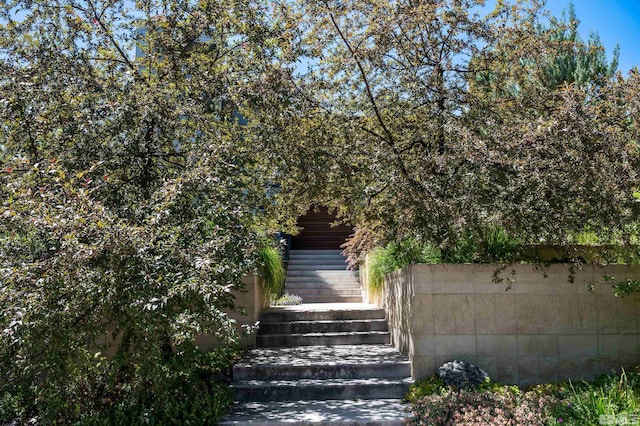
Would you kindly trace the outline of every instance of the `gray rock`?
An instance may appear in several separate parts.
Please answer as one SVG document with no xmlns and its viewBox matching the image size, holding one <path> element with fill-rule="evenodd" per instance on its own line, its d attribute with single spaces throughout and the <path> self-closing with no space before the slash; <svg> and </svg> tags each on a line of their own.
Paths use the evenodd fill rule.
<svg viewBox="0 0 640 426">
<path fill-rule="evenodd" d="M 439 376 L 447 386 L 453 386 L 462 389 L 469 389 L 474 388 L 483 383 L 488 376 L 486 372 L 472 364 L 468 362 L 459 360 L 453 360 L 455 361 L 448 362 L 439 367 L 438 372 Z"/>
</svg>

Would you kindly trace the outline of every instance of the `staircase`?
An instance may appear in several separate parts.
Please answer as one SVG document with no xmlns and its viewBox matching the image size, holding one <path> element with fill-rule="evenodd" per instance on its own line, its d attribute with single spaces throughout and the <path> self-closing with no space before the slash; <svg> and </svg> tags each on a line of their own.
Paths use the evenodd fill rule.
<svg viewBox="0 0 640 426">
<path fill-rule="evenodd" d="M 234 386 L 237 402 L 232 413 L 220 424 L 225 425 L 297 425 L 318 424 L 347 425 L 401 425 L 408 415 L 401 400 L 412 382 L 409 361 L 388 344 L 389 336 L 383 310 L 373 306 L 360 303 L 316 303 L 296 306 L 274 307 L 262 313 L 257 344 L 260 348 L 252 350 L 246 358 L 234 367 Z"/>
<path fill-rule="evenodd" d="M 260 326 L 256 339 L 256 347 L 285 347 L 331 345 L 389 344 L 389 333 L 384 310 L 363 304 L 319 304 L 272 308 L 260 315 Z"/>
<path fill-rule="evenodd" d="M 289 255 L 289 261 L 285 286 L 286 292 L 295 294 L 302 297 L 304 303 L 361 303 L 362 299 L 360 286 L 357 271 L 350 271 L 346 269 L 345 259 L 341 254 L 340 250 L 290 250 Z"/>
</svg>

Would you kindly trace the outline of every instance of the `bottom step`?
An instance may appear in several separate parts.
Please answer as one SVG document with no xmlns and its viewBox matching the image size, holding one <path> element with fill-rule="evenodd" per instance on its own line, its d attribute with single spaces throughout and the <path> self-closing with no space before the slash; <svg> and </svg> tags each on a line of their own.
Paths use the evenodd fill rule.
<svg viewBox="0 0 640 426">
<path fill-rule="evenodd" d="M 325 425 L 358 426 L 363 425 L 398 426 L 403 424 L 405 419 L 409 419 L 408 405 L 397 399 L 383 399 L 379 400 L 342 400 L 274 402 L 261 403 L 255 402 L 237 403 L 233 406 L 230 414 L 218 424 L 225 426 L 236 425 L 270 426 L 283 425 Z"/>
</svg>

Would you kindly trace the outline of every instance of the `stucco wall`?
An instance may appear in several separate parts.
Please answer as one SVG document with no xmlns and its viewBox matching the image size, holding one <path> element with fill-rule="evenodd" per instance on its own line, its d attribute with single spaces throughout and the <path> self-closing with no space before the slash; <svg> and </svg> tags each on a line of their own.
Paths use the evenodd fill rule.
<svg viewBox="0 0 640 426">
<path fill-rule="evenodd" d="M 528 384 L 590 377 L 640 363 L 640 304 L 637 295 L 621 299 L 614 296 L 609 282 L 605 282 L 605 274 L 617 278 L 640 277 L 640 268 L 614 265 L 605 267 L 586 265 L 576 271 L 573 283 L 569 282 L 570 266 L 558 263 L 545 268 L 529 265 L 513 265 L 500 274 L 506 281 L 498 284 L 491 282 L 498 265 L 414 265 L 388 275 L 385 280 L 384 301 L 393 344 L 412 360 L 412 375 L 418 379 L 434 374 L 438 366 L 453 359 L 464 359 L 481 367 L 494 379 L 504 383 Z M 506 290 L 508 277 L 513 279 L 512 289 Z"/>
</svg>

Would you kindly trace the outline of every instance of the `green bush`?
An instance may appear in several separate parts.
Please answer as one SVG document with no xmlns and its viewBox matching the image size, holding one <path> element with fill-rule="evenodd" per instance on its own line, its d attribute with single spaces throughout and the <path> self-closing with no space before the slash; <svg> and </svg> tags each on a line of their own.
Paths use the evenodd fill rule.
<svg viewBox="0 0 640 426">
<path fill-rule="evenodd" d="M 18 393 L 12 393 L 8 391 L 5 391 L 0 398 L 0 424 L 9 424 L 16 419 L 20 419 L 25 417 L 24 410 L 24 402 Z"/>
<path fill-rule="evenodd" d="M 380 294 L 384 280 L 384 276 L 388 273 L 405 267 L 411 264 L 423 263 L 427 263 L 431 264 L 440 262 L 440 252 L 438 248 L 430 244 L 425 244 L 413 239 L 407 239 L 400 242 L 394 242 L 390 243 L 385 247 L 379 247 L 375 249 L 370 254 L 367 265 L 367 274 L 368 280 L 367 285 L 370 292 L 374 294 Z"/>
<path fill-rule="evenodd" d="M 633 424 L 624 422 L 627 416 L 640 416 L 640 378 L 637 368 L 630 372 L 623 371 L 618 375 L 605 375 L 592 382 L 582 382 L 575 384 L 570 384 L 563 392 L 564 399 L 563 404 L 559 405 L 555 412 L 556 417 L 561 418 L 565 424 L 579 425 L 590 424 L 601 424 L 602 415 L 606 419 L 617 419 L 618 424 Z"/>
<path fill-rule="evenodd" d="M 405 399 L 409 402 L 413 404 L 417 403 L 422 398 L 427 396 L 443 394 L 449 391 L 449 389 L 438 375 L 434 374 L 428 378 L 414 382 L 410 387 L 408 392 L 405 396 Z"/>
<path fill-rule="evenodd" d="M 411 238 L 406 239 L 399 242 L 392 242 L 383 247 L 378 247 L 370 253 L 367 265 L 368 289 L 372 294 L 380 294 L 384 280 L 386 274 L 403 268 L 411 264 L 425 263 L 430 264 L 442 263 L 507 262 L 512 261 L 518 257 L 521 241 L 512 237 L 502 227 L 493 227 L 487 229 L 482 235 L 478 236 L 471 233 L 464 233 L 450 248 L 441 251 L 438 247 L 430 243 Z"/>
<path fill-rule="evenodd" d="M 197 334 L 214 334 L 220 344 L 232 345 L 239 340 L 235 322 L 228 313 L 235 308 L 234 292 L 244 289 L 242 278 L 255 270 L 260 242 L 256 232 L 258 225 L 233 206 L 247 204 L 222 191 L 227 187 L 212 177 L 209 167 L 192 168 L 178 179 L 167 179 L 139 211 L 140 218 L 121 217 L 118 210 L 100 201 L 100 191 L 108 191 L 109 184 L 97 170 L 84 175 L 63 169 L 57 162 L 48 162 L 0 179 L 0 193 L 11 187 L 12 196 L 0 206 L 0 383 L 0 414 L 4 417 L 18 417 L 17 425 L 37 417 L 40 424 L 73 424 L 94 413 L 101 419 L 107 413 L 130 407 L 149 407 L 152 418 L 176 399 L 198 413 L 197 418 L 214 419 L 227 403 L 216 383 L 214 387 L 205 376 L 211 369 L 194 346 Z M 112 358 L 104 359 L 99 353 L 109 350 L 104 342 L 106 333 L 119 341 Z"/>
<path fill-rule="evenodd" d="M 493 226 L 485 229 L 479 234 L 474 234 L 470 232 L 466 232 L 449 248 L 443 251 L 442 260 L 447 263 L 476 263 L 509 262 L 518 259 L 522 245 L 522 241 L 510 235 L 503 227 L 497 226 Z"/>
<path fill-rule="evenodd" d="M 263 291 L 266 297 L 269 298 L 273 295 L 280 296 L 284 288 L 284 284 L 286 276 L 286 272 L 283 263 L 281 254 L 279 250 L 271 246 L 267 246 L 262 248 L 258 251 L 259 257 L 258 275 L 263 279 Z"/>
<path fill-rule="evenodd" d="M 113 425 L 160 425 L 169 424 L 198 425 L 215 424 L 224 416 L 233 400 L 233 393 L 229 386 L 232 366 L 245 351 L 233 348 L 220 348 L 208 354 L 196 350 L 188 354 L 175 354 L 164 363 L 154 366 L 153 371 L 146 371 L 140 366 L 120 365 L 117 359 L 96 358 L 94 363 L 85 367 L 86 371 L 78 372 L 64 386 L 42 389 L 6 390 L 0 401 L 0 424 L 26 424 L 31 419 L 37 419 L 44 424 Z"/>
<path fill-rule="evenodd" d="M 485 234 L 486 252 L 486 261 L 493 262 L 509 262 L 515 260 L 518 256 L 522 241 L 509 235 L 504 228 L 495 226 L 489 229 Z"/>
</svg>

